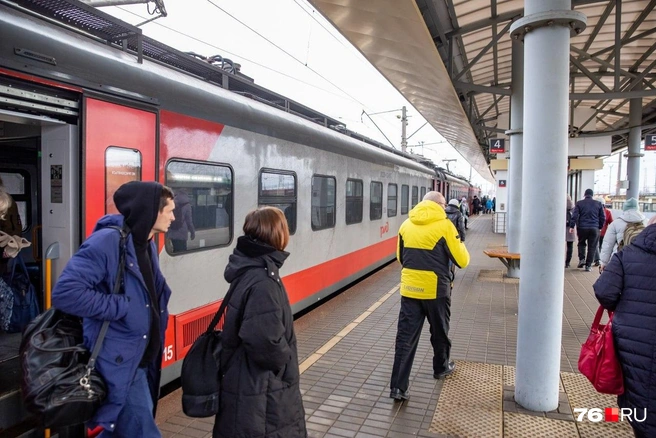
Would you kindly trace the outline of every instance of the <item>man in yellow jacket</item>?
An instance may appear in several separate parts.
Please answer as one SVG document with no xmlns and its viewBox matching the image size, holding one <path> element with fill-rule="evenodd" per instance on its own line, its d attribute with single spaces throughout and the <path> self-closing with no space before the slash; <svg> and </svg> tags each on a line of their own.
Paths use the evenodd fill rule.
<svg viewBox="0 0 656 438">
<path fill-rule="evenodd" d="M 402 266 L 400 293 L 401 303 L 396 340 L 394 364 L 392 372 L 390 397 L 396 400 L 408 400 L 409 377 L 424 321 L 427 317 L 430 325 L 431 341 L 434 350 L 433 363 L 434 378 L 439 379 L 451 374 L 455 369 L 455 363 L 449 360 L 451 342 L 448 337 L 451 299 L 451 281 L 450 262 L 463 269 L 469 264 L 470 256 L 453 223 L 448 219 L 444 210 L 446 203 L 443 195 L 435 191 L 430 191 L 409 213 L 409 217 L 400 227 L 398 236 L 397 257 Z"/>
</svg>

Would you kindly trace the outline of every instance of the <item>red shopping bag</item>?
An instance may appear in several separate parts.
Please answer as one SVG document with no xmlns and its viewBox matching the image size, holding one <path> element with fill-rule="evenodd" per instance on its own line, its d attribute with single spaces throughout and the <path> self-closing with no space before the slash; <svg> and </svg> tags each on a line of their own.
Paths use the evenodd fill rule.
<svg viewBox="0 0 656 438">
<path fill-rule="evenodd" d="M 579 371 L 587 377 L 597 391 L 601 393 L 618 395 L 624 392 L 622 371 L 615 350 L 612 333 L 612 324 L 613 312 L 608 311 L 609 317 L 609 322 L 604 325 L 600 324 L 601 318 L 605 309 L 600 306 L 597 312 L 587 340 L 582 346 L 578 364 Z"/>
</svg>

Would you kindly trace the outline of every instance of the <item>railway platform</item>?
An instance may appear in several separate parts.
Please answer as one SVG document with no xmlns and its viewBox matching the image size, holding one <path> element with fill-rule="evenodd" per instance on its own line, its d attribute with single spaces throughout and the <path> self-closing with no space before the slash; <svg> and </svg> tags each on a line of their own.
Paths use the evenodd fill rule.
<svg viewBox="0 0 656 438">
<path fill-rule="evenodd" d="M 592 289 L 597 273 L 567 268 L 565 278 L 561 362 L 560 403 L 557 410 L 550 412 L 532 412 L 523 409 L 513 401 L 516 347 L 518 280 L 504 277 L 503 265 L 483 253 L 485 249 L 503 245 L 504 235 L 492 233 L 492 214 L 472 217 L 466 243 L 471 255 L 469 268 L 458 271 L 453 290 L 450 336 L 452 340 L 452 357 L 456 362 L 456 372 L 443 380 L 434 380 L 432 373 L 432 350 L 429 340 L 428 323 L 424 328 L 411 373 L 409 401 L 395 402 L 388 397 L 400 298 L 398 291 L 401 267 L 396 263 L 391 264 L 296 320 L 302 391 L 309 437 L 607 437 L 633 437 L 630 425 L 625 422 L 590 422 L 586 415 L 578 422 L 574 409 L 617 407 L 615 397 L 598 394 L 576 368 L 580 347 L 587 337 L 597 304 Z M 157 422 L 164 437 L 210 437 L 214 418 L 198 419 L 186 417 L 181 410 L 181 391 L 177 390 L 160 400 Z"/>
</svg>

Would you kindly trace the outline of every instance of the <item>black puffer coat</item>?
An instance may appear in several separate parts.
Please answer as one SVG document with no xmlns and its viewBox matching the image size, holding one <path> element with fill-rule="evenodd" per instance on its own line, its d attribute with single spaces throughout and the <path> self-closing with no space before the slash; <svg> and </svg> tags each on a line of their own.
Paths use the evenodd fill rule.
<svg viewBox="0 0 656 438">
<path fill-rule="evenodd" d="M 287 295 L 278 271 L 289 254 L 245 236 L 238 238 L 237 246 L 230 258 L 224 274 L 228 283 L 238 282 L 229 303 L 224 323 L 223 340 L 224 351 L 221 358 L 223 374 L 220 399 L 220 411 L 215 420 L 213 437 L 232 438 L 287 438 L 306 437 L 305 416 L 299 386 L 299 372 L 296 339 L 293 327 L 293 316 Z"/>
<path fill-rule="evenodd" d="M 644 229 L 634 240 L 632 244 L 615 254 L 599 278 L 594 285 L 595 295 L 604 308 L 615 311 L 613 319 L 613 333 L 618 356 L 623 372 L 625 393 L 618 397 L 618 405 L 622 408 L 638 409 L 637 419 L 642 419 L 647 408 L 647 418 L 645 422 L 632 422 L 636 436 L 656 437 L 656 268 L 656 223 Z"/>
</svg>

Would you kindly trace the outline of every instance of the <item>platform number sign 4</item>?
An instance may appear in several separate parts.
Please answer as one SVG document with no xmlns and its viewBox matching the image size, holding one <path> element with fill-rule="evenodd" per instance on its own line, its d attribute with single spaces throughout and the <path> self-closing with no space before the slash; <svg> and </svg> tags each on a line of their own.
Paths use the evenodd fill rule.
<svg viewBox="0 0 656 438">
<path fill-rule="evenodd" d="M 505 153 L 505 139 L 489 139 L 489 152 L 492 153 Z"/>
<path fill-rule="evenodd" d="M 646 135 L 645 142 L 645 151 L 656 151 L 656 134 L 648 134 L 650 135 Z"/>
</svg>

